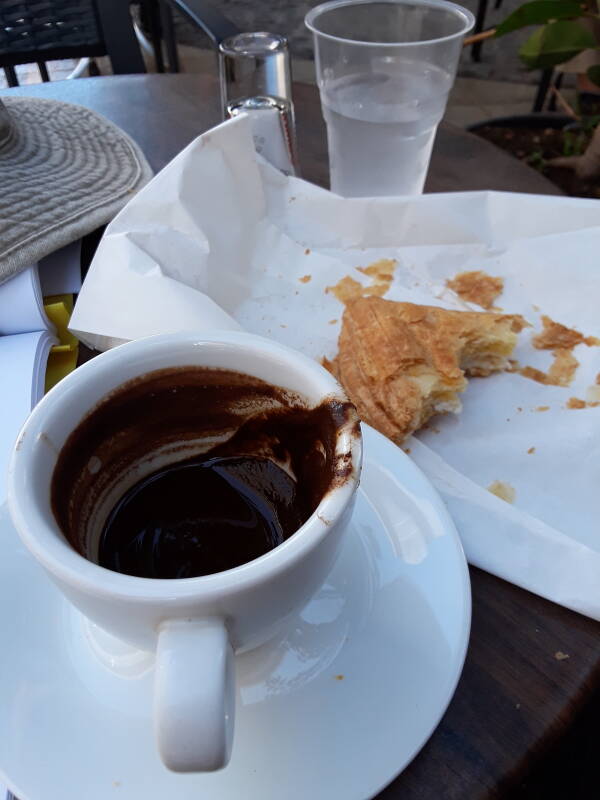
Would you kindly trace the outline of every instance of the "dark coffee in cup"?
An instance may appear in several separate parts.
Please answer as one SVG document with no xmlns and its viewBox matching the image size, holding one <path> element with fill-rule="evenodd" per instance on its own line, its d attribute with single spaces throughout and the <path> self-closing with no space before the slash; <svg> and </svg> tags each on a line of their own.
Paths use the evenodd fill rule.
<svg viewBox="0 0 600 800">
<path fill-rule="evenodd" d="M 74 430 L 62 450 L 52 477 L 51 499 L 54 516 L 71 545 L 84 557 L 109 569 L 146 578 L 184 578 L 224 571 L 258 558 L 290 537 L 311 515 L 325 494 L 348 476 L 351 466 L 347 458 L 335 457 L 337 433 L 356 414 L 351 404 L 332 399 L 310 409 L 298 395 L 241 373 L 217 369 L 186 367 L 154 371 L 123 385 L 102 400 Z"/>
<path fill-rule="evenodd" d="M 201 456 L 163 468 L 132 487 L 113 509 L 103 529 L 99 544 L 98 561 L 100 565 L 119 572 L 151 578 L 185 578 L 227 570 L 259 557 L 280 544 L 295 532 L 310 515 L 310 508 L 296 488 L 296 481 L 283 469 L 269 459 L 250 456 L 227 457 Z"/>
</svg>

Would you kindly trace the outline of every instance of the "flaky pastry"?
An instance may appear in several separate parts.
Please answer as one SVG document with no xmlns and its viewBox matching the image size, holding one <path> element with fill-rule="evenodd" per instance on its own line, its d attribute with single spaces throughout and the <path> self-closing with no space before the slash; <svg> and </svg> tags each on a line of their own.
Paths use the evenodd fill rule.
<svg viewBox="0 0 600 800">
<path fill-rule="evenodd" d="M 522 317 L 485 312 L 453 311 L 440 308 L 386 300 L 378 297 L 357 298 L 348 304 L 344 313 L 338 355 L 331 367 L 356 406 L 362 419 L 399 444 L 435 414 L 461 411 L 459 395 L 467 386 L 466 375 L 484 376 L 505 369 L 517 340 L 517 334 L 526 324 Z"/>
</svg>

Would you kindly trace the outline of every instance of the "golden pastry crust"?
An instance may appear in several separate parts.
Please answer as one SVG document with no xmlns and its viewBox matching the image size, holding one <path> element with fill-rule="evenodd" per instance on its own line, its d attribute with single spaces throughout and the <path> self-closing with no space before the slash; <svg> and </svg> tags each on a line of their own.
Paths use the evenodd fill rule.
<svg viewBox="0 0 600 800">
<path fill-rule="evenodd" d="M 486 375 L 505 368 L 516 341 L 516 335 L 526 324 L 520 316 L 473 312 L 451 311 L 439 308 L 391 301 L 376 297 L 356 299 L 348 304 L 344 314 L 337 358 L 331 367 L 343 385 L 364 420 L 399 444 L 435 414 L 461 410 L 458 394 L 466 388 L 466 375 Z"/>
</svg>

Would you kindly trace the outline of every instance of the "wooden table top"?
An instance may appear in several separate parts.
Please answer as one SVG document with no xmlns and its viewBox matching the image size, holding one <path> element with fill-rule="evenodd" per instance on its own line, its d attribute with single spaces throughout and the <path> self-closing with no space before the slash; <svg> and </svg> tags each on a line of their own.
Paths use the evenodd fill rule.
<svg viewBox="0 0 600 800">
<path fill-rule="evenodd" d="M 471 640 L 463 674 L 454 697 L 436 732 L 415 760 L 379 797 L 386 800 L 478 800 L 497 798 L 589 798 L 600 796 L 600 782 L 594 778 L 596 752 L 581 746 L 581 737 L 595 728 L 594 711 L 600 707 L 600 671 L 599 624 L 520 589 L 472 567 L 473 618 Z M 2 94 L 48 97 L 79 103 L 102 113 L 135 137 L 155 169 L 160 168 L 196 135 L 220 120 L 215 79 L 198 75 L 141 75 L 73 80 L 5 90 Z M 537 173 L 487 143 L 457 128 L 442 125 L 437 138 L 427 186 L 428 191 L 455 191 L 489 189 L 558 194 L 556 187 Z M 323 185 L 327 180 L 326 142 L 316 88 L 299 84 L 294 87 L 303 176 Z M 570 655 L 568 659 L 556 660 L 558 650 Z"/>
</svg>

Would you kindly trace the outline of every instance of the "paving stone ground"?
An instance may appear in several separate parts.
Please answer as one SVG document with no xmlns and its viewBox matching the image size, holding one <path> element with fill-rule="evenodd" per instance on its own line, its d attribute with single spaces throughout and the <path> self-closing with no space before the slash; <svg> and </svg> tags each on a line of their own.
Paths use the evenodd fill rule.
<svg viewBox="0 0 600 800">
<path fill-rule="evenodd" d="M 244 30 L 268 30 L 284 34 L 288 37 L 292 53 L 298 59 L 312 59 L 312 44 L 311 35 L 304 25 L 304 18 L 308 10 L 319 3 L 305 0 L 229 0 L 222 0 L 218 5 L 222 12 Z M 486 42 L 482 49 L 482 61 L 478 64 L 473 63 L 468 50 L 462 56 L 459 74 L 463 76 L 503 81 L 536 83 L 538 76 L 534 73 L 528 73 L 520 63 L 517 52 L 520 43 L 528 37 L 528 32 L 517 32 L 505 38 Z M 486 17 L 486 28 L 495 25 L 521 4 L 521 0 L 501 0 L 500 9 L 494 9 L 494 0 L 490 0 Z M 177 25 L 178 37 L 183 43 L 207 46 L 207 39 L 183 19 L 179 18 Z M 476 13 L 479 0 L 462 0 L 461 5 Z"/>
</svg>

